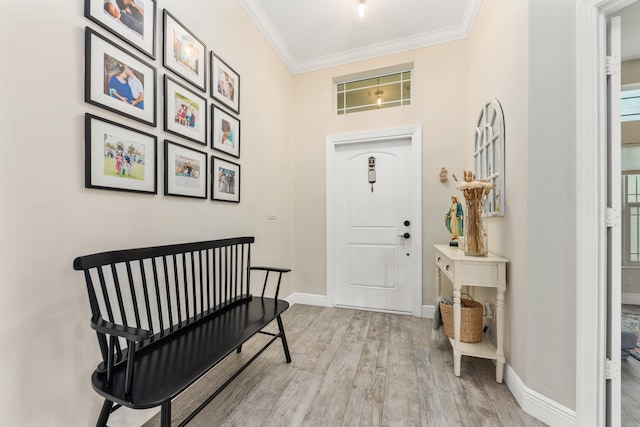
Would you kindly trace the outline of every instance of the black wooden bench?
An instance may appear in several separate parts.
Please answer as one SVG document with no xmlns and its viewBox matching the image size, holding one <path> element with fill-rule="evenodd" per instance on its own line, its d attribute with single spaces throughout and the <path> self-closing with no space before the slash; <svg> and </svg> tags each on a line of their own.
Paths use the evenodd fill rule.
<svg viewBox="0 0 640 427">
<path fill-rule="evenodd" d="M 161 426 L 170 427 L 172 400 L 234 351 L 241 352 L 242 344 L 257 333 L 271 335 L 270 340 L 187 418 L 180 425 L 186 424 L 268 347 L 280 337 L 287 363 L 291 362 L 281 316 L 290 304 L 278 298 L 282 274 L 291 271 L 285 268 L 251 267 L 251 247 L 254 237 L 237 238 L 106 252 L 78 257 L 73 262 L 74 270 L 84 270 L 92 316 L 91 327 L 96 331 L 103 360 L 92 375 L 92 386 L 105 400 L 96 426 L 105 426 L 115 404 L 137 409 L 161 406 Z M 250 274 L 258 270 L 265 274 L 261 297 L 253 297 L 250 292 Z M 261 330 L 274 320 L 278 321 L 278 334 Z M 265 297 L 266 288 L 274 288 L 274 298 Z M 269 280 L 269 272 L 277 273 L 277 279 Z"/>
</svg>

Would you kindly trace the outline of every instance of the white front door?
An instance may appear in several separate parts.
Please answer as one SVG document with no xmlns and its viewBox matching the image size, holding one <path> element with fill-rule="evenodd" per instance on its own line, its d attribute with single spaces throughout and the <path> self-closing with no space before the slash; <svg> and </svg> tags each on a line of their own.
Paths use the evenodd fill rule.
<svg viewBox="0 0 640 427">
<path fill-rule="evenodd" d="M 334 287 L 333 300 L 335 305 L 375 310 L 420 314 L 421 298 L 421 276 L 416 278 L 416 264 L 421 265 L 421 233 L 419 208 L 415 209 L 414 191 L 420 180 L 415 171 L 416 163 L 413 158 L 412 138 L 404 136 L 379 140 L 368 140 L 346 144 L 335 145 L 333 155 L 333 172 L 327 183 L 333 187 L 327 193 L 333 193 L 333 207 L 330 220 L 333 247 L 328 249 L 328 256 L 332 257 Z"/>
</svg>

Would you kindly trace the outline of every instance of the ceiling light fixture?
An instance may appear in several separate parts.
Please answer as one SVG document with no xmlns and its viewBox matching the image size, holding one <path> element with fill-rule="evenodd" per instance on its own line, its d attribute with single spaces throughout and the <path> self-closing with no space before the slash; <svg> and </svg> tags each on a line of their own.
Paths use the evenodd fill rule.
<svg viewBox="0 0 640 427">
<path fill-rule="evenodd" d="M 369 12 L 368 8 L 365 2 L 367 0 L 356 0 L 355 15 L 356 20 L 360 21 L 364 21 L 368 16 Z"/>
</svg>

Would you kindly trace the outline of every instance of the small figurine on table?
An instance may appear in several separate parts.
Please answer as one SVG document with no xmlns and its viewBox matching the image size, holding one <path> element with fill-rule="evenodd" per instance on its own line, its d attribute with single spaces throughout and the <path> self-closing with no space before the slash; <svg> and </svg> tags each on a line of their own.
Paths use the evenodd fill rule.
<svg viewBox="0 0 640 427">
<path fill-rule="evenodd" d="M 458 202 L 457 196 L 452 196 L 451 199 L 452 203 L 450 208 L 445 217 L 445 224 L 448 230 L 452 236 L 450 246 L 458 246 L 458 238 L 463 236 L 463 228 L 464 227 L 463 220 L 464 216 L 463 211 L 462 204 Z"/>
</svg>

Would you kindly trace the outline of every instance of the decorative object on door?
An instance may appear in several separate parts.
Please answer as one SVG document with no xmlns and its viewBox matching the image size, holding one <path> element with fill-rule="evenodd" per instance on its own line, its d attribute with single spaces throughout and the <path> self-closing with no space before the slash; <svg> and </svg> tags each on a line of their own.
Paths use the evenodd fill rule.
<svg viewBox="0 0 640 427">
<path fill-rule="evenodd" d="M 373 156 L 368 158 L 368 181 L 371 185 L 371 193 L 374 190 L 373 185 L 376 181 L 375 161 L 377 160 Z"/>
<path fill-rule="evenodd" d="M 447 229 L 451 234 L 451 240 L 449 244 L 451 246 L 458 246 L 458 239 L 463 236 L 464 222 L 464 212 L 461 204 L 458 200 L 457 196 L 454 195 L 450 197 L 452 203 L 448 211 L 445 216 L 445 224 Z"/>
<path fill-rule="evenodd" d="M 466 214 L 464 230 L 465 255 L 472 256 L 487 256 L 488 252 L 484 208 L 487 196 L 495 187 L 493 183 L 483 180 L 477 180 L 475 174 L 471 171 L 463 171 L 464 181 L 459 183 L 456 188 L 464 193 L 466 205 Z"/>
<path fill-rule="evenodd" d="M 206 90 L 206 56 L 207 48 L 205 44 L 165 9 L 164 14 L 163 55 L 163 64 L 167 68 L 194 85 L 203 92 Z"/>
<path fill-rule="evenodd" d="M 504 206 L 505 200 L 504 196 L 505 186 L 504 182 L 505 162 L 505 132 L 503 111 L 498 99 L 492 99 L 485 102 L 481 110 L 475 131 L 474 157 L 475 173 L 479 180 L 491 182 L 494 186 L 488 194 L 485 209 L 486 216 L 505 216 Z"/>
<path fill-rule="evenodd" d="M 442 167 L 439 174 L 439 178 L 441 183 L 446 183 L 448 180 L 447 172 L 448 174 L 448 172 L 446 168 L 444 167 Z"/>
<path fill-rule="evenodd" d="M 91 20 L 150 57 L 155 60 L 156 20 L 156 0 L 143 0 L 129 1 L 122 9 L 115 0 L 100 1 L 90 0 L 85 0 L 84 16 Z"/>
<path fill-rule="evenodd" d="M 215 200 L 240 203 L 240 165 L 214 156 L 211 156 L 211 199 Z"/>
<path fill-rule="evenodd" d="M 156 127 L 156 69 L 132 54 L 122 49 L 109 40 L 86 26 L 85 35 L 85 101 L 89 103 L 152 126 Z"/>
<path fill-rule="evenodd" d="M 157 137 L 134 129 L 87 113 L 85 117 L 85 187 L 102 189 L 157 194 Z"/>
<path fill-rule="evenodd" d="M 211 97 L 225 105 L 238 115 L 240 112 L 240 76 L 225 62 L 212 52 L 210 53 L 210 64 L 211 76 L 210 91 Z"/>
</svg>

